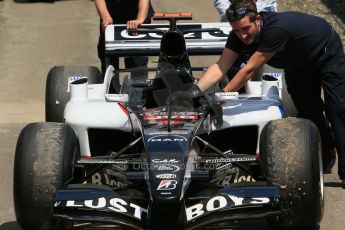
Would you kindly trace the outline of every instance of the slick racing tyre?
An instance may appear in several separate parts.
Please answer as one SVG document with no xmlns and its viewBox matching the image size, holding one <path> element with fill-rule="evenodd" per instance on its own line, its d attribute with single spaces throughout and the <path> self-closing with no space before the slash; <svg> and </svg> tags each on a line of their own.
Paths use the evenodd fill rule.
<svg viewBox="0 0 345 230">
<path fill-rule="evenodd" d="M 282 215 L 268 220 L 275 229 L 315 229 L 318 225 L 322 218 L 324 206 L 323 185 L 323 176 L 321 163 L 321 146 L 319 134 L 317 127 L 309 120 L 294 118 L 288 118 L 269 122 L 264 128 L 261 134 L 260 141 L 260 155 L 262 171 L 269 183 L 280 188 L 281 194 L 280 204 L 281 204 Z"/>
<path fill-rule="evenodd" d="M 38 230 L 43 229 L 48 230 L 53 229 L 52 223 L 53 201 L 53 197 L 56 189 L 63 187 L 64 184 L 72 178 L 73 170 L 73 162 L 80 155 L 78 141 L 74 131 L 68 125 L 61 123 L 33 123 L 26 126 L 21 132 L 16 147 L 14 169 L 14 188 L 13 186 L 14 207 L 17 221 L 24 230 Z"/>
<path fill-rule="evenodd" d="M 68 101 L 70 97 L 68 83 L 83 78 L 87 78 L 89 84 L 95 84 L 102 83 L 102 77 L 101 73 L 98 68 L 91 66 L 56 66 L 49 70 L 46 83 L 45 108 L 45 114 L 47 122 L 64 122 L 64 112 L 65 106 Z"/>
</svg>

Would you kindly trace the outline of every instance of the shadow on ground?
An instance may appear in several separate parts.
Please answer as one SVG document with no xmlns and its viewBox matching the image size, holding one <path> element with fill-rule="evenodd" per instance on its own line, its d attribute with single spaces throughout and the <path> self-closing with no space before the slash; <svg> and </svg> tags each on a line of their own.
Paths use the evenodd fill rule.
<svg viewBox="0 0 345 230">
<path fill-rule="evenodd" d="M 324 185 L 326 187 L 340 187 L 338 188 L 342 187 L 341 183 L 339 182 L 325 182 Z"/>
<path fill-rule="evenodd" d="M 332 14 L 337 15 L 344 23 L 345 21 L 345 5 L 344 0 L 340 1 L 330 0 L 321 0 L 322 3 L 329 8 Z"/>
<path fill-rule="evenodd" d="M 4 223 L 0 225 L 0 230 L 22 230 L 22 229 L 18 224 L 17 222 L 14 221 L 10 222 Z"/>
</svg>

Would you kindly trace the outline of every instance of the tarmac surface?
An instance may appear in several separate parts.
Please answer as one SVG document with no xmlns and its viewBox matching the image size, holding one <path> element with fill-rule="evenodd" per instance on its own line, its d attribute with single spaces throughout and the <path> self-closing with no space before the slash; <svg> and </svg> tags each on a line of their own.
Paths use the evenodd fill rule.
<svg viewBox="0 0 345 230">
<path fill-rule="evenodd" d="M 50 1 L 46 2 L 42 1 L 29 2 L 25 0 L 5 0 L 0 2 L 0 171 L 0 230 L 20 230 L 15 218 L 13 207 L 12 189 L 13 183 L 13 164 L 16 142 L 20 131 L 27 123 L 44 121 L 44 113 L 45 83 L 47 74 L 50 68 L 56 65 L 91 65 L 100 67 L 96 48 L 98 37 L 98 17 L 93 1 L 86 0 Z M 343 230 L 345 225 L 345 190 L 341 189 L 336 172 L 325 176 L 325 211 L 324 216 L 319 229 Z M 211 0 L 152 0 L 156 12 L 176 12 L 189 11 L 193 13 L 194 22 L 217 22 L 219 18 Z M 250 224 L 245 224 L 239 229 L 270 229 L 263 220 Z M 201 58 L 192 59 L 193 65 L 207 66 L 215 61 L 217 57 Z M 154 65 L 154 60 L 152 60 L 151 65 Z"/>
</svg>

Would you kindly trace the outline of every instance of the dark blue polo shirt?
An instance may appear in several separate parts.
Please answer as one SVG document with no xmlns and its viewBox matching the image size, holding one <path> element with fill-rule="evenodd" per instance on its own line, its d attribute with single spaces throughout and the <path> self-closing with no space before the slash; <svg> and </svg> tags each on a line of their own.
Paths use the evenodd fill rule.
<svg viewBox="0 0 345 230">
<path fill-rule="evenodd" d="M 298 70 L 303 68 L 306 66 L 319 66 L 324 59 L 326 42 L 336 34 L 330 24 L 323 19 L 322 18 L 298 12 L 283 12 L 279 13 L 273 12 L 267 12 L 263 13 L 259 13 L 263 16 L 262 28 L 260 35 L 259 41 L 248 46 L 241 42 L 234 32 L 231 32 L 226 43 L 226 47 L 238 53 L 246 52 L 250 55 L 256 51 L 263 52 L 276 52 L 276 55 L 267 63 L 273 67 L 289 70 Z"/>
</svg>

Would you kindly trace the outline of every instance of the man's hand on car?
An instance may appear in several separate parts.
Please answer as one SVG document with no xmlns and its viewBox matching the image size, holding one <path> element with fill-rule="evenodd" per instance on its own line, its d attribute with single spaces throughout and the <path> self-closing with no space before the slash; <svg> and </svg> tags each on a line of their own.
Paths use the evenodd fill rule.
<svg viewBox="0 0 345 230">
<path fill-rule="evenodd" d="M 113 24 L 113 20 L 111 16 L 110 15 L 106 15 L 108 16 L 102 17 L 102 21 L 101 23 L 103 31 L 105 31 L 106 27 L 111 24 Z"/>
<path fill-rule="evenodd" d="M 144 21 L 145 20 L 134 19 L 136 20 L 131 20 L 127 21 L 127 29 L 137 29 Z"/>
</svg>

